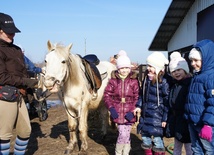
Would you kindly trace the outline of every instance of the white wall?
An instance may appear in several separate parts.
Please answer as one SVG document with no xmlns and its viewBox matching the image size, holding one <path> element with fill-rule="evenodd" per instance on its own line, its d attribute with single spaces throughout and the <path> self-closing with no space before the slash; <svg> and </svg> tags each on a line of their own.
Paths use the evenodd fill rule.
<svg viewBox="0 0 214 155">
<path fill-rule="evenodd" d="M 168 44 L 168 51 L 171 51 L 189 46 L 195 43 L 196 43 L 197 39 L 197 24 L 196 26 L 197 20 L 197 13 L 214 4 L 214 0 L 196 0 L 195 2 L 190 9 L 182 22 L 172 38 L 171 39 Z"/>
</svg>

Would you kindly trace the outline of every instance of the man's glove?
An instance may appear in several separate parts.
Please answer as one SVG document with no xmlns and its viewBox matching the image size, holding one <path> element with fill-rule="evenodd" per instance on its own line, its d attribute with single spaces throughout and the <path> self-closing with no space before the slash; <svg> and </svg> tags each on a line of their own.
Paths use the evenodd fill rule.
<svg viewBox="0 0 214 155">
<path fill-rule="evenodd" d="M 23 85 L 28 88 L 33 88 L 38 84 L 38 80 L 34 79 L 27 78 L 23 78 Z"/>
<path fill-rule="evenodd" d="M 128 112 L 127 114 L 126 112 L 125 119 L 126 119 L 130 122 L 134 117 L 134 114 L 132 112 Z"/>
<path fill-rule="evenodd" d="M 109 109 L 110 113 L 111 113 L 111 117 L 114 119 L 118 118 L 119 115 L 118 114 L 115 108 L 113 107 Z"/>
<path fill-rule="evenodd" d="M 200 137 L 209 141 L 210 143 L 212 140 L 212 127 L 208 125 L 204 125 L 199 134 Z"/>
</svg>

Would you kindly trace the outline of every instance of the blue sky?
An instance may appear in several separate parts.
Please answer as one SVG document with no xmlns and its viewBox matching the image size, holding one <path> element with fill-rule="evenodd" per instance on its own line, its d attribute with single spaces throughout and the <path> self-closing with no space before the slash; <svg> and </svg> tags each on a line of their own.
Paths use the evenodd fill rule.
<svg viewBox="0 0 214 155">
<path fill-rule="evenodd" d="M 24 47 L 26 55 L 35 63 L 44 61 L 47 50 L 47 41 L 49 40 L 53 43 L 60 43 L 66 45 L 73 43 L 73 46 L 71 50 L 72 53 L 83 55 L 94 53 L 102 60 L 109 60 L 110 56 L 118 53 L 118 51 L 122 49 L 126 51 L 132 62 L 145 63 L 146 57 L 151 53 L 148 49 L 161 23 L 172 0 L 132 0 L 134 1 L 126 0 L 57 0 L 5 0 L 1 2 L 0 12 L 1 12 L 11 15 L 14 20 L 16 25 L 21 31 L 21 33 L 17 33 L 15 37 L 14 43 L 19 44 Z"/>
</svg>

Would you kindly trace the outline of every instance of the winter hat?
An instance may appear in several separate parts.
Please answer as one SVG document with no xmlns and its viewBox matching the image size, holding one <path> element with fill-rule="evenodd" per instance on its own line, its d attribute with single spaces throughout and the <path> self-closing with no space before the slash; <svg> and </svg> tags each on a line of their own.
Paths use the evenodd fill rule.
<svg viewBox="0 0 214 155">
<path fill-rule="evenodd" d="M 178 69 L 182 69 L 187 73 L 189 73 L 189 67 L 187 61 L 182 57 L 180 57 L 182 56 L 178 54 L 173 52 L 170 56 L 171 59 L 171 55 L 173 56 L 169 64 L 169 68 L 170 72 L 171 73 L 176 70 Z"/>
<path fill-rule="evenodd" d="M 190 51 L 189 55 L 189 59 L 194 59 L 201 60 L 202 59 L 201 54 L 202 53 L 195 48 L 194 48 Z"/>
<path fill-rule="evenodd" d="M 118 57 L 124 55 L 122 56 L 127 56 L 127 55 L 126 51 L 122 50 L 121 49 L 118 53 Z"/>
<path fill-rule="evenodd" d="M 119 69 L 125 67 L 131 68 L 131 62 L 128 56 L 124 55 L 120 56 L 119 56 L 117 60 L 117 69 Z"/>
<path fill-rule="evenodd" d="M 178 51 L 174 51 L 170 56 L 170 60 L 175 59 L 173 58 L 181 57 L 181 55 Z"/>
<path fill-rule="evenodd" d="M 165 64 L 166 66 L 169 62 L 167 58 L 165 57 L 163 53 L 159 52 L 154 52 L 148 56 L 146 61 L 148 65 L 149 65 L 155 68 L 156 69 L 156 73 L 157 75 L 160 71 L 165 69 Z"/>
</svg>

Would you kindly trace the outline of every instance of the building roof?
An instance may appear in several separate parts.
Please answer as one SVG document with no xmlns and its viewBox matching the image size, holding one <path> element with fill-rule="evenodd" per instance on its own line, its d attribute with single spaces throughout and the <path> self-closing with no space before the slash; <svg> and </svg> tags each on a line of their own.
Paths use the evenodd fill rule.
<svg viewBox="0 0 214 155">
<path fill-rule="evenodd" d="M 173 0 L 170 5 L 160 26 L 150 46 L 148 50 L 151 51 L 168 51 L 167 47 L 168 43 L 172 37 L 183 20 L 189 10 L 194 2 L 196 1 L 194 0 Z"/>
</svg>

